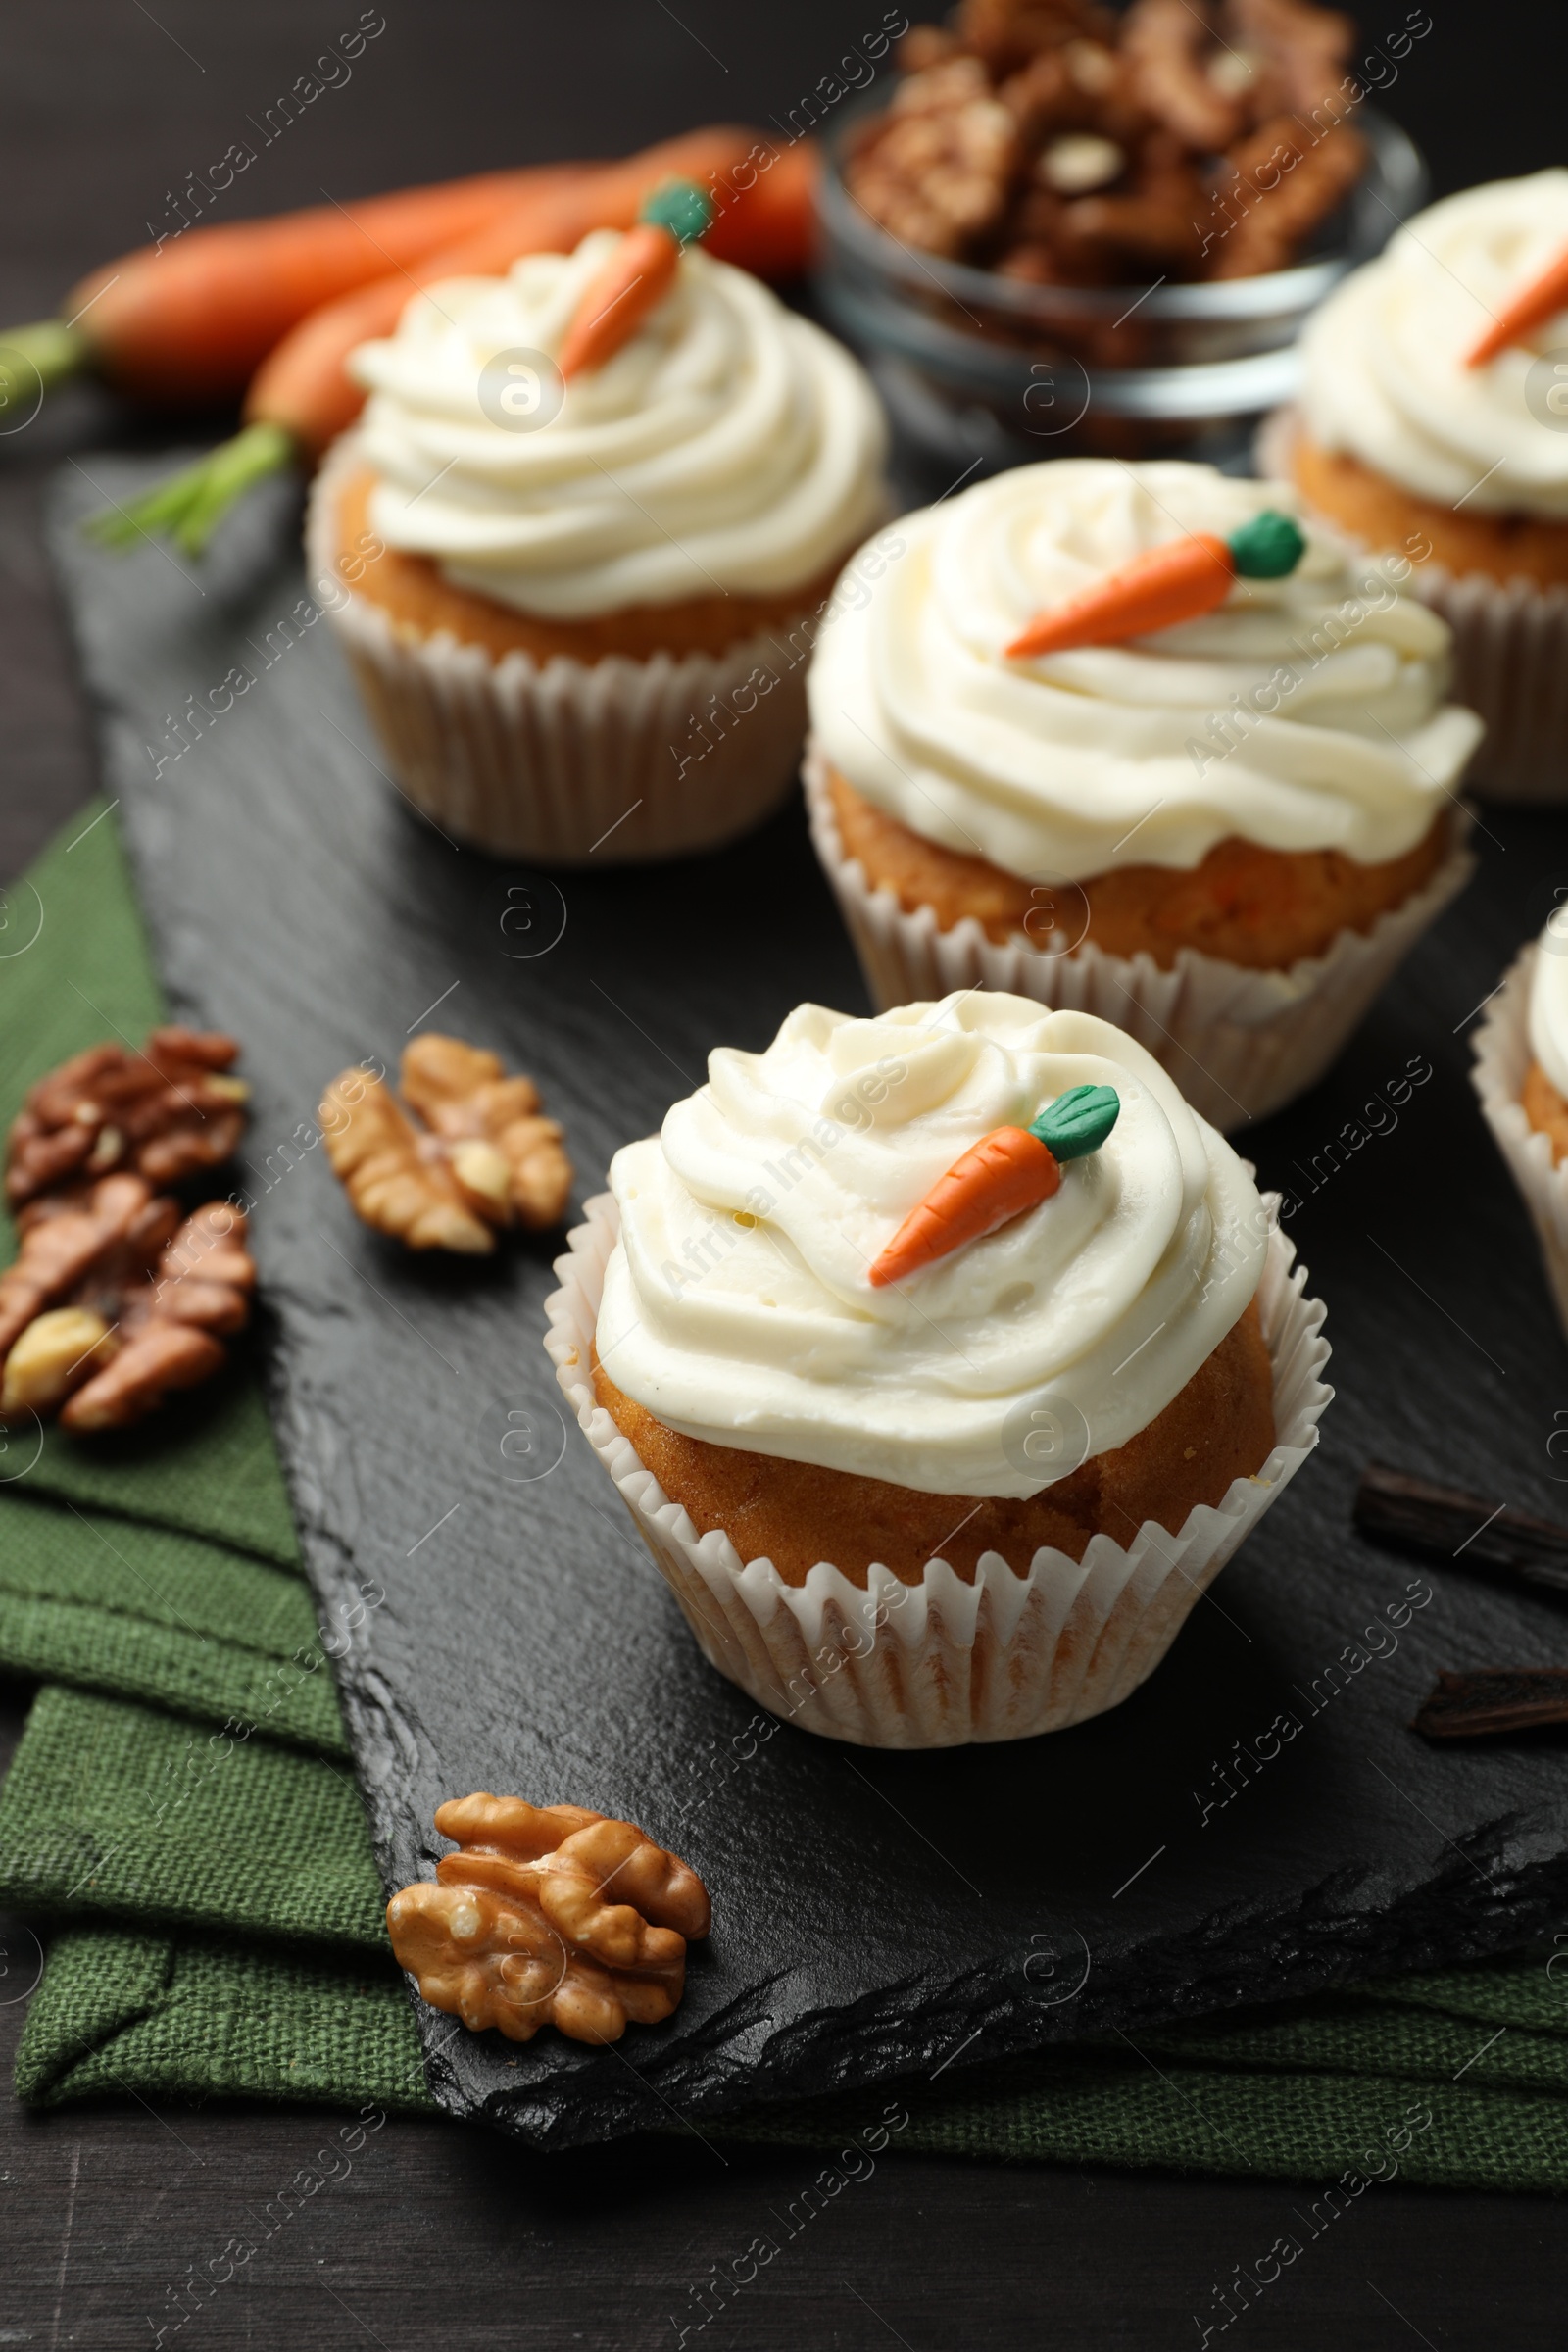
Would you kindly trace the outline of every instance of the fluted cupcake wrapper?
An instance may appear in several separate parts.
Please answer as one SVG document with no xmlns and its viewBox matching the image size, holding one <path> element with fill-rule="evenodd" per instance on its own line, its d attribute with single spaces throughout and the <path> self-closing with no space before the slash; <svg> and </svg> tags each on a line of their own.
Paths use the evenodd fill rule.
<svg viewBox="0 0 1568 2352">
<path fill-rule="evenodd" d="M 1468 879 L 1476 861 L 1466 846 L 1471 819 L 1456 807 L 1453 844 L 1431 879 L 1402 905 L 1382 914 L 1368 932 L 1342 931 L 1325 955 L 1277 971 L 1247 969 L 1185 947 L 1167 971 L 1144 952 L 1131 958 L 1109 955 L 1090 939 L 1062 953 L 1047 953 L 1021 934 L 998 944 L 972 916 L 944 931 L 930 906 L 906 912 L 889 888 L 872 889 L 862 866 L 844 852 L 819 749 L 808 744 L 804 773 L 812 837 L 878 1007 L 940 1000 L 955 991 L 980 987 L 1020 995 L 1052 1008 L 1087 1011 L 1133 1035 L 1170 1072 L 1190 1103 L 1223 1133 L 1277 1110 L 1318 1082 L 1398 964 Z"/>
<path fill-rule="evenodd" d="M 1568 804 L 1568 587 L 1542 588 L 1521 577 L 1501 583 L 1480 572 L 1458 575 L 1432 562 L 1414 567 L 1408 588 L 1446 621 L 1453 632 L 1453 700 L 1481 715 L 1487 730 L 1466 778 L 1466 789 L 1505 804 L 1546 806 Z M 1294 479 L 1289 448 L 1298 423 L 1294 409 L 1275 412 L 1260 430 L 1257 446 L 1259 470 L 1278 479 Z"/>
<path fill-rule="evenodd" d="M 1480 575 L 1456 576 L 1433 563 L 1420 568 L 1412 583 L 1416 594 L 1444 617 L 1454 632 L 1454 700 L 1482 715 L 1487 727 L 1467 784 L 1479 794 L 1508 805 L 1560 806 L 1568 802 L 1568 588 L 1542 589 L 1520 579 L 1501 584 Z"/>
<path fill-rule="evenodd" d="M 1528 1029 L 1531 986 L 1539 946 L 1533 943 L 1521 952 L 1490 1004 L 1473 1040 L 1472 1080 L 1485 1117 L 1534 1222 L 1564 1333 L 1568 1336 L 1568 1163 L 1556 1164 L 1549 1137 L 1530 1125 L 1521 1099 L 1525 1077 L 1533 1057 Z"/>
<path fill-rule="evenodd" d="M 770 815 L 790 787 L 806 728 L 806 659 L 781 657 L 780 645 L 814 617 L 807 612 L 715 655 L 610 656 L 590 663 L 556 656 L 541 665 L 519 649 L 497 661 L 484 647 L 402 628 L 383 608 L 349 588 L 336 569 L 333 514 L 338 487 L 356 461 L 351 440 L 329 454 L 313 491 L 306 534 L 312 579 L 333 585 L 327 613 L 355 675 L 396 786 L 443 832 L 498 856 L 560 865 L 637 862 L 710 850 L 749 830 Z"/>
<path fill-rule="evenodd" d="M 767 1558 L 745 1561 L 722 1531 L 700 1536 L 685 1509 L 671 1501 L 592 1392 L 593 1345 L 606 1268 L 618 1235 L 618 1208 L 610 1194 L 591 1199 L 556 1268 L 562 1287 L 547 1300 L 548 1347 L 565 1396 L 710 1663 L 770 1712 L 810 1732 L 865 1746 L 912 1749 L 1009 1740 L 1063 1728 L 1119 1704 L 1154 1670 L 1200 1596 L 1315 1446 L 1318 1419 L 1333 1395 L 1321 1377 L 1329 1354 L 1322 1303 L 1304 1297 L 1305 1269 L 1292 1270 L 1295 1247 L 1274 1227 L 1257 1298 L 1272 1368 L 1276 1445 L 1257 1475 L 1235 1479 L 1219 1506 L 1196 1506 L 1177 1536 L 1149 1520 L 1126 1548 L 1098 1533 L 1080 1561 L 1043 1546 L 1020 1577 L 996 1552 L 982 1555 L 972 1584 L 936 1559 L 913 1586 L 873 1564 L 863 1587 L 831 1563 L 817 1563 L 800 1588 L 787 1585 Z"/>
</svg>

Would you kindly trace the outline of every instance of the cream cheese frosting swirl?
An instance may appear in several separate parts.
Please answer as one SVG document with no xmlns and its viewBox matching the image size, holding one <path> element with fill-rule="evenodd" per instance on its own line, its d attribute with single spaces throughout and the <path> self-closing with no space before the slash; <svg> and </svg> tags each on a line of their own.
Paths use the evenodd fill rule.
<svg viewBox="0 0 1568 2352">
<path fill-rule="evenodd" d="M 1520 178 L 1484 185 L 1444 200 L 1401 226 L 1381 256 L 1345 279 L 1311 320 L 1303 337 L 1301 410 L 1311 438 L 1326 449 L 1348 453 L 1421 498 L 1468 509 L 1568 519 L 1568 434 L 1533 409 L 1527 380 L 1542 352 L 1568 344 L 1568 313 L 1475 369 L 1464 361 L 1490 324 L 1568 245 L 1568 170 L 1553 168 Z"/>
<path fill-rule="evenodd" d="M 1568 906 L 1557 908 L 1541 935 L 1534 961 L 1529 1002 L 1528 1032 L 1532 1054 L 1557 1092 L 1568 1100 Z"/>
<path fill-rule="evenodd" d="M 1225 604 L 1205 617 L 1121 644 L 1010 661 L 1004 652 L 1029 619 L 1149 548 L 1194 530 L 1229 534 L 1267 507 L 1298 512 L 1294 492 L 1175 461 L 1132 466 L 1086 458 L 1017 468 L 898 524 L 908 549 L 860 603 L 828 615 L 808 678 L 813 735 L 832 765 L 864 797 L 938 844 L 1028 877 L 1076 881 L 1130 863 L 1191 868 L 1230 835 L 1278 851 L 1338 850 L 1366 864 L 1394 858 L 1415 846 L 1443 809 L 1480 733 L 1480 720 L 1443 703 L 1448 672 L 1448 627 L 1328 531 L 1304 521 L 1306 553 L 1288 578 L 1236 581 Z"/>
<path fill-rule="evenodd" d="M 612 1381 L 665 1424 L 695 1438 L 947 1494 L 1025 1497 L 1134 1436 L 1170 1402 L 1242 1314 L 1257 1288 L 1268 1219 L 1246 1167 L 1141 1046 L 1104 1021 L 998 993 L 970 991 L 861 1020 L 807 1004 L 789 1015 L 766 1052 L 714 1051 L 707 1084 L 671 1109 L 660 1134 L 622 1149 L 610 1169 L 622 1228 L 607 1271 L 596 1335 L 600 1358 Z M 1025 1124 L 1059 1094 L 1084 1083 L 1115 1087 L 1121 1114 L 1102 1150 L 1068 1165 L 1053 1199 L 913 1277 L 873 1289 L 867 1269 L 911 1207 L 964 1151 L 997 1125 Z"/>
<path fill-rule="evenodd" d="M 378 477 L 368 519 L 391 547 L 435 558 L 449 580 L 538 616 L 566 619 L 726 593 L 770 594 L 808 584 L 864 536 L 884 510 L 885 424 L 870 381 L 850 354 L 747 273 L 688 248 L 669 295 L 607 364 L 552 386 L 550 368 L 581 295 L 618 240 L 615 231 L 597 231 L 570 256 L 540 254 L 521 259 L 505 278 L 453 279 L 414 298 L 392 338 L 360 346 L 349 365 L 371 393 L 358 438 Z M 542 354 L 533 430 L 496 421 L 480 400 L 486 366 Z"/>
</svg>

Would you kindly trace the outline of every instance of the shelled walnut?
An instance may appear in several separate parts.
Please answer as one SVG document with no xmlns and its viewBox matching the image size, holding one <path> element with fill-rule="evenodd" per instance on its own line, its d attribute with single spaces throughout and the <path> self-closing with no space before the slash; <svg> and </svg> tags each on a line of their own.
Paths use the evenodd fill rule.
<svg viewBox="0 0 1568 2352">
<path fill-rule="evenodd" d="M 868 216 L 902 243 L 1033 284 L 1088 287 L 1261 273 L 1292 263 L 1357 181 L 1365 163 L 1365 144 L 1347 122 L 1357 94 L 1345 70 L 1354 32 L 1349 18 L 1302 0 L 1138 0 L 1120 17 L 1086 0 L 963 0 L 946 27 L 916 26 L 900 46 L 901 80 L 885 113 L 868 127 L 845 168 L 849 192 Z"/>
<path fill-rule="evenodd" d="M 74 1197 L 41 1196 L 25 1210 L 20 1253 L 0 1277 L 0 1416 L 58 1413 L 62 1426 L 78 1433 L 124 1427 L 154 1411 L 172 1391 L 198 1385 L 219 1370 L 227 1358 L 223 1342 L 247 1323 L 255 1278 L 243 1213 L 224 1201 L 210 1202 L 186 1218 L 172 1196 L 156 1194 L 143 1176 L 123 1172 L 100 1178 L 79 1201 Z"/>
<path fill-rule="evenodd" d="M 574 2040 L 602 2043 L 619 2039 L 628 2022 L 657 2023 L 671 2014 L 682 1996 L 687 1940 L 706 1936 L 711 1924 L 709 1896 L 698 1875 L 628 1823 L 570 1805 L 538 1808 L 521 1799 L 480 1792 L 440 1805 L 434 1826 L 460 1849 L 441 1858 L 435 1882 L 415 1883 L 392 1897 L 385 1916 L 399 1963 L 416 1978 L 421 1997 L 477 2032 L 493 2026 L 514 2041 L 529 2041 L 547 2022 Z"/>
<path fill-rule="evenodd" d="M 8 1140 L 5 1191 L 19 1232 L 19 1254 L 0 1275 L 0 1419 L 57 1414 L 63 1427 L 78 1433 L 126 1427 L 154 1411 L 172 1392 L 201 1384 L 227 1361 L 225 1342 L 247 1323 L 255 1278 L 242 1212 L 215 1200 L 189 1213 L 168 1188 L 206 1177 L 231 1155 L 244 1129 L 249 1088 L 229 1072 L 239 1049 L 230 1037 L 168 1025 L 152 1030 L 142 1051 L 109 1042 L 74 1055 L 30 1088 Z"/>
<path fill-rule="evenodd" d="M 958 58 L 908 77 L 897 91 L 885 129 L 855 182 L 857 199 L 897 237 L 934 253 L 956 256 L 999 220 L 1019 167 L 1019 139 L 1014 116 L 993 97 L 985 69 L 976 58 Z"/>
<path fill-rule="evenodd" d="M 1342 131 L 1312 142 L 1294 116 L 1278 116 L 1265 122 L 1228 158 L 1234 173 L 1231 185 L 1239 192 L 1269 181 L 1268 202 L 1242 205 L 1234 229 L 1215 253 L 1214 276 L 1224 278 L 1260 274 L 1288 266 L 1310 227 L 1349 193 L 1360 173 L 1359 142 Z M 1229 188 L 1221 187 L 1219 200 L 1223 204 Z"/>
<path fill-rule="evenodd" d="M 574 1177 L 559 1123 L 542 1115 L 538 1091 L 525 1075 L 508 1076 L 498 1055 L 432 1032 L 416 1039 L 403 1053 L 400 1074 L 402 1102 L 382 1079 L 365 1066 L 345 1071 L 328 1087 L 318 1112 L 330 1162 L 363 1221 L 413 1248 L 479 1254 L 494 1250 L 496 1230 L 515 1224 L 544 1231 L 562 1222 Z"/>
<path fill-rule="evenodd" d="M 56 1068 L 30 1089 L 9 1134 L 5 1187 L 7 1202 L 15 1209 L 66 1184 L 89 1182 L 122 1169 L 130 1169 L 162 1189 L 220 1165 L 230 1157 L 244 1129 L 249 1088 L 228 1072 L 239 1051 L 232 1037 L 168 1026 L 152 1029 L 142 1051 L 112 1043 L 94 1046 Z"/>
</svg>

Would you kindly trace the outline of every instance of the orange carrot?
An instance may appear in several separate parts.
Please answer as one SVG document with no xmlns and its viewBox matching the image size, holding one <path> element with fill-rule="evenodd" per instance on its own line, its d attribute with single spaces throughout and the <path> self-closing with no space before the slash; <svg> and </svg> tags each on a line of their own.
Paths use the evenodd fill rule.
<svg viewBox="0 0 1568 2352">
<path fill-rule="evenodd" d="M 31 356 L 30 337 L 48 347 L 51 377 L 92 365 L 122 392 L 152 402 L 193 407 L 236 399 L 277 339 L 318 306 L 391 270 L 416 266 L 428 253 L 470 234 L 528 196 L 580 178 L 590 167 L 570 165 L 503 172 L 223 225 L 200 225 L 109 263 L 74 285 L 62 304 L 61 319 L 0 337 Z"/>
<path fill-rule="evenodd" d="M 919 1271 L 973 1240 L 978 1240 L 1052 1197 L 1060 1188 L 1062 1164 L 1100 1150 L 1120 1115 L 1120 1098 L 1113 1087 L 1082 1083 L 1057 1096 L 1025 1130 L 1012 1125 L 992 1130 L 947 1170 L 910 1212 L 869 1270 L 868 1281 L 876 1288 Z"/>
<path fill-rule="evenodd" d="M 1192 534 L 1149 549 L 1078 595 L 1038 615 L 1004 651 L 1010 659 L 1118 642 L 1200 617 L 1223 603 L 1235 578 L 1275 579 L 1294 571 L 1305 550 L 1305 537 L 1293 516 L 1274 509 L 1262 509 L 1223 539 L 1208 533 Z"/>
<path fill-rule="evenodd" d="M 1157 631 L 1202 615 L 1223 604 L 1236 576 L 1235 561 L 1226 541 L 1208 532 L 1189 535 L 1152 547 L 1075 596 L 1036 616 L 1005 651 L 1008 658 L 1024 658 L 1088 646 L 1109 644 Z"/>
<path fill-rule="evenodd" d="M 585 289 L 557 358 L 562 379 L 568 380 L 581 371 L 600 368 L 620 349 L 668 292 L 675 279 L 682 250 L 679 240 L 659 221 L 644 220 L 634 224 Z"/>
<path fill-rule="evenodd" d="M 820 154 L 813 140 L 799 139 L 761 164 L 748 158 L 744 171 L 733 172 L 727 182 L 710 181 L 709 188 L 717 216 L 704 239 L 704 249 L 715 258 L 742 267 L 773 282 L 802 276 L 815 261 L 818 241 L 817 189 L 820 176 Z"/>
<path fill-rule="evenodd" d="M 571 251 L 594 227 L 631 228 L 643 199 L 672 176 L 718 188 L 756 147 L 753 134 L 737 126 L 695 130 L 614 164 L 580 169 L 570 179 L 539 187 L 467 239 L 427 256 L 414 269 L 380 276 L 311 313 L 274 347 L 252 380 L 244 411 L 246 430 L 144 497 L 94 520 L 94 532 L 107 544 L 122 544 L 143 533 L 163 531 L 196 554 L 229 506 L 251 484 L 295 463 L 311 466 L 360 413 L 366 394 L 347 374 L 344 362 L 360 342 L 393 333 L 408 302 L 421 289 L 454 276 L 499 274 L 528 252 Z M 735 195 L 725 207 L 730 258 L 744 259 L 747 219 L 758 218 L 767 258 L 803 249 L 782 236 L 778 197 L 760 200 L 757 187 Z M 799 169 L 793 175 L 794 202 L 810 204 L 811 178 Z"/>
<path fill-rule="evenodd" d="M 1026 1129 L 1008 1125 L 991 1131 L 956 1161 L 918 1202 L 869 1268 L 870 1285 L 879 1288 L 913 1274 L 968 1243 L 981 1238 L 1054 1195 L 1062 1181 L 1058 1161 L 1045 1143 Z"/>
<path fill-rule="evenodd" d="M 1466 367 L 1473 368 L 1483 366 L 1501 351 L 1523 339 L 1568 306 L 1568 247 L 1564 248 L 1547 267 L 1515 297 L 1467 354 Z"/>
<path fill-rule="evenodd" d="M 644 202 L 637 223 L 626 233 L 582 293 L 564 339 L 557 366 L 564 380 L 606 365 L 635 334 L 674 284 L 683 246 L 704 236 L 713 220 L 713 206 L 706 192 L 689 179 L 672 179 L 651 193 Z"/>
</svg>

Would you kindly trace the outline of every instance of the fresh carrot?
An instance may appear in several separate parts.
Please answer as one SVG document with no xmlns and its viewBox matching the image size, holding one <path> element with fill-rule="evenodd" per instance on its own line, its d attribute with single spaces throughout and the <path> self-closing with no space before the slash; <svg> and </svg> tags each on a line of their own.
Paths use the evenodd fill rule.
<svg viewBox="0 0 1568 2352">
<path fill-rule="evenodd" d="M 688 179 L 668 182 L 644 202 L 639 219 L 585 288 L 564 337 L 557 362 L 563 380 L 603 366 L 632 337 L 672 287 L 684 245 L 702 236 L 712 220 L 712 208 L 704 192 Z"/>
<path fill-rule="evenodd" d="M 238 399 L 260 362 L 285 332 L 321 304 L 391 270 L 410 268 L 535 194 L 579 179 L 591 167 L 570 165 L 503 172 L 228 224 L 200 226 L 122 257 L 83 278 L 64 299 L 59 319 L 6 332 L 0 343 L 20 350 L 50 381 L 90 366 L 125 394 L 153 403 L 196 407 Z"/>
<path fill-rule="evenodd" d="M 714 174 L 710 190 L 716 216 L 704 240 L 704 249 L 715 258 L 746 269 L 772 282 L 801 277 L 815 262 L 818 246 L 817 190 L 822 167 L 816 142 L 803 137 L 760 164 L 754 159 L 763 148 L 756 149 L 743 170 L 721 185 Z"/>
<path fill-rule="evenodd" d="M 1225 540 L 1211 533 L 1191 533 L 1145 551 L 1077 595 L 1037 615 L 1005 649 L 1006 658 L 1027 658 L 1084 647 L 1112 644 L 1158 631 L 1202 616 L 1224 602 L 1236 577 L 1282 577 L 1298 564 L 1306 542 L 1297 523 L 1275 510 L 1264 510 Z"/>
<path fill-rule="evenodd" d="M 1466 367 L 1473 368 L 1483 366 L 1508 346 L 1517 343 L 1568 306 L 1568 247 L 1564 248 L 1547 267 L 1515 297 L 1467 354 Z"/>
<path fill-rule="evenodd" d="M 1025 1129 L 1008 1125 L 991 1131 L 951 1166 L 909 1213 L 868 1270 L 869 1284 L 879 1288 L 918 1272 L 969 1243 L 982 1238 L 1048 1200 L 1060 1188 L 1062 1163 L 1100 1149 L 1114 1125 L 1121 1105 L 1114 1089 L 1082 1085 L 1065 1092 Z"/>
<path fill-rule="evenodd" d="M 423 288 L 457 276 L 499 274 L 528 252 L 571 251 L 595 227 L 631 228 L 644 198 L 672 176 L 715 184 L 754 149 L 753 133 L 723 125 L 684 134 L 623 161 L 583 171 L 572 182 L 541 190 L 471 237 L 425 259 L 415 270 L 383 276 L 319 308 L 283 338 L 257 371 L 245 404 L 246 430 L 148 495 L 94 521 L 95 534 L 109 544 L 122 544 L 141 533 L 166 532 L 190 553 L 197 553 L 234 498 L 253 482 L 296 464 L 309 466 L 359 415 L 366 393 L 346 372 L 345 362 L 359 343 L 392 333 L 409 300 Z M 735 196 L 729 211 L 732 252 L 744 252 L 744 222 L 754 190 Z M 778 250 L 777 216 L 760 207 L 771 252 Z"/>
</svg>

